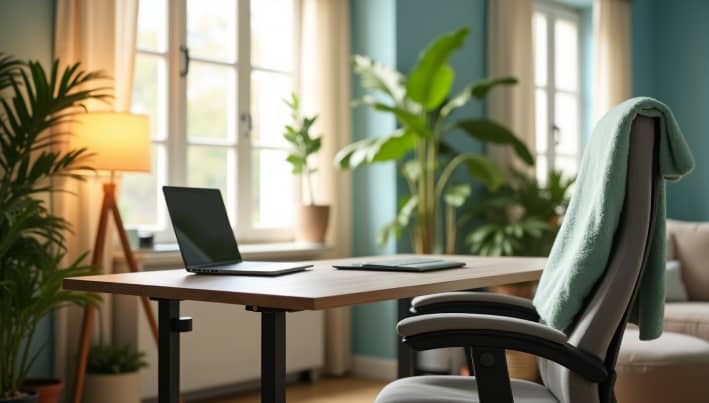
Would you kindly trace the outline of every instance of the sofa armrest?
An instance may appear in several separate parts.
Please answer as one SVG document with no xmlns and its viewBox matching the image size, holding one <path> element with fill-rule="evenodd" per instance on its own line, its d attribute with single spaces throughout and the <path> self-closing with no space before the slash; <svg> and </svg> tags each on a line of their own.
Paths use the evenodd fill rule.
<svg viewBox="0 0 709 403">
<path fill-rule="evenodd" d="M 448 292 L 422 296 L 413 299 L 411 305 L 411 312 L 415 314 L 456 313 L 485 314 L 512 317 L 537 322 L 539 317 L 531 301 L 524 298 L 487 292 Z"/>
</svg>

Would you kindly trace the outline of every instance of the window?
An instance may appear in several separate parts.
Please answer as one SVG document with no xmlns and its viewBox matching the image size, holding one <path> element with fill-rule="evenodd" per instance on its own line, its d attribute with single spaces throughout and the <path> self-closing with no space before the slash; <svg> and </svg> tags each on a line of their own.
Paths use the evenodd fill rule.
<svg viewBox="0 0 709 403">
<path fill-rule="evenodd" d="M 140 0 L 133 95 L 131 108 L 133 112 L 148 114 L 151 120 L 153 156 L 153 171 L 149 174 L 126 174 L 122 179 L 120 202 L 127 226 L 155 232 L 158 241 L 174 240 L 160 188 L 165 184 L 220 188 L 222 192 L 230 219 L 239 238 L 253 241 L 284 240 L 290 238 L 295 202 L 299 190 L 286 162 L 286 144 L 282 138 L 283 127 L 291 117 L 282 100 L 297 88 L 297 61 L 299 0 Z"/>
<path fill-rule="evenodd" d="M 535 73 L 535 98 L 537 177 L 542 183 L 546 181 L 548 170 L 559 170 L 568 175 L 576 175 L 581 150 L 580 105 L 580 53 L 579 14 L 561 6 L 544 3 L 536 3 L 533 18 L 533 29 Z"/>
</svg>

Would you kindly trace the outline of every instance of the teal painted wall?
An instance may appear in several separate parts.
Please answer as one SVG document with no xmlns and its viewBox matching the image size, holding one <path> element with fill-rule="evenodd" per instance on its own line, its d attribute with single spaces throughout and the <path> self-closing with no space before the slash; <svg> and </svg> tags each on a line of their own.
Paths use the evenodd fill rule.
<svg viewBox="0 0 709 403">
<path fill-rule="evenodd" d="M 20 0 L 8 1 L 0 1 L 0 52 L 12 55 L 19 58 L 37 60 L 46 66 L 52 61 L 54 6 L 54 0 Z M 31 376 L 52 376 L 54 364 L 53 325 L 53 320 L 51 316 L 41 321 L 32 344 L 35 351 L 41 350 L 31 372 Z"/>
<path fill-rule="evenodd" d="M 485 72 L 485 0 L 447 0 L 434 2 L 425 0 L 351 0 L 352 52 L 368 55 L 408 73 L 413 66 L 420 51 L 437 36 L 463 26 L 469 26 L 472 31 L 465 47 L 452 58 L 451 62 L 457 73 L 455 89 L 459 89 L 469 82 L 483 77 Z M 403 193 L 393 163 L 372 167 L 363 168 L 353 172 L 353 207 L 354 211 L 353 252 L 355 256 L 386 254 L 410 250 L 408 241 L 392 242 L 382 249 L 376 246 L 376 234 L 381 225 L 395 216 L 398 197 Z M 394 330 L 397 316 L 395 301 L 354 307 L 352 315 L 352 352 L 356 355 L 390 358 L 395 358 L 397 338 Z M 385 134 L 396 128 L 396 122 L 385 115 L 356 109 L 353 113 L 353 140 Z M 479 144 L 458 134 L 452 134 L 456 146 L 467 151 L 478 152 L 484 151 Z M 484 113 L 484 105 L 473 104 L 458 112 L 467 116 L 479 116 Z M 354 76 L 353 94 L 361 96 L 362 92 Z"/>
<path fill-rule="evenodd" d="M 695 171 L 680 182 L 668 184 L 668 216 L 688 220 L 709 220 L 709 159 L 705 158 L 709 146 L 709 112 L 709 79 L 707 75 L 709 68 L 709 24 L 709 2 L 702 0 L 685 0 L 681 2 L 669 0 L 634 0 L 632 4 L 633 10 L 633 85 L 634 95 L 647 95 L 655 97 L 668 105 L 673 111 L 695 155 L 696 165 Z"/>
<path fill-rule="evenodd" d="M 379 228 L 394 217 L 396 212 L 396 172 L 393 164 L 379 164 L 374 166 L 359 168 L 353 172 L 353 239 L 352 250 L 354 256 L 389 254 L 395 253 L 395 245 L 393 240 L 384 248 L 379 248 L 376 241 Z M 396 0 L 351 0 L 352 53 L 370 56 L 381 63 L 396 66 Z M 396 306 L 391 301 L 354 307 L 352 311 L 352 349 L 354 354 L 381 357 L 393 357 L 396 341 L 393 324 L 397 318 Z M 360 107 L 353 110 L 352 121 L 353 140 L 390 134 L 396 127 L 396 121 L 386 114 L 378 113 Z M 364 93 L 359 84 L 358 77 L 353 76 L 352 96 L 359 97 Z"/>
</svg>

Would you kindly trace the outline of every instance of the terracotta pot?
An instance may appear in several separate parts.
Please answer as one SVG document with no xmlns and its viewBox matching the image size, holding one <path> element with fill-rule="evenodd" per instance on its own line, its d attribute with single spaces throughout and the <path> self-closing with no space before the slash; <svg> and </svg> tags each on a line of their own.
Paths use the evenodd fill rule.
<svg viewBox="0 0 709 403">
<path fill-rule="evenodd" d="M 38 403 L 58 403 L 64 386 L 63 382 L 59 379 L 53 378 L 28 378 L 23 384 L 23 389 L 34 392 L 39 393 Z"/>
<path fill-rule="evenodd" d="M 522 379 L 540 383 L 540 375 L 538 369 L 536 356 L 522 352 L 508 350 L 506 354 L 508 369 L 511 378 Z M 526 298 L 532 298 L 536 282 L 526 282 L 522 283 L 492 287 L 491 291 L 496 293 Z"/>
<path fill-rule="evenodd" d="M 87 374 L 86 376 L 83 403 L 140 403 L 140 376 L 138 371 L 134 372 L 121 374 Z"/>
<path fill-rule="evenodd" d="M 314 242 L 321 243 L 325 242 L 325 237 L 328 225 L 330 208 L 330 205 L 302 205 L 298 212 L 295 230 L 295 237 L 296 241 Z"/>
<path fill-rule="evenodd" d="M 31 393 L 33 394 L 28 394 L 24 396 L 20 397 L 6 399 L 0 398 L 0 403 L 37 403 L 38 401 L 38 394 L 34 392 Z"/>
</svg>

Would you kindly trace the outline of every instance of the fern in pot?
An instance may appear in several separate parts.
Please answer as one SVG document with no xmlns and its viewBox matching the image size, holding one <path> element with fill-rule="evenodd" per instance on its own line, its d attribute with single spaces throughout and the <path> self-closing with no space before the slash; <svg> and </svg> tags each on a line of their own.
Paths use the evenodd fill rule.
<svg viewBox="0 0 709 403">
<path fill-rule="evenodd" d="M 322 136 L 313 136 L 310 132 L 318 117 L 317 115 L 310 117 L 301 115 L 300 100 L 296 93 L 292 93 L 289 100 L 284 101 L 291 110 L 291 124 L 285 126 L 284 138 L 291 146 L 286 160 L 291 164 L 294 175 L 303 177 L 304 195 L 307 195 L 307 201 L 300 206 L 297 216 L 297 220 L 295 228 L 295 237 L 297 241 L 314 242 L 320 243 L 324 242 L 329 220 L 330 206 L 316 203 L 314 193 L 313 176 L 317 171 L 317 167 L 313 166 L 312 161 L 321 147 Z"/>
<path fill-rule="evenodd" d="M 60 146 L 69 134 L 58 127 L 84 111 L 83 103 L 90 100 L 104 100 L 110 96 L 109 89 L 96 84 L 106 78 L 100 73 L 82 71 L 77 63 L 61 70 L 56 60 L 48 72 L 37 62 L 24 62 L 0 53 L 0 213 L 0 334 L 0 402 L 37 402 L 37 395 L 32 384 L 23 386 L 32 365 L 38 354 L 31 343 L 39 322 L 57 309 L 69 304 L 84 305 L 97 301 L 95 295 L 62 290 L 62 280 L 67 277 L 91 274 L 93 268 L 82 263 L 84 255 L 73 261 L 66 262 L 65 233 L 70 230 L 70 223 L 51 212 L 47 201 L 51 193 L 63 190 L 57 186 L 57 180 L 63 178 L 81 180 L 76 171 L 88 168 L 83 165 L 87 150 L 61 150 Z"/>
<path fill-rule="evenodd" d="M 140 403 L 140 369 L 146 367 L 145 354 L 130 345 L 117 346 L 105 345 L 93 345 L 89 352 L 87 364 L 87 374 L 84 395 L 84 401 L 94 403 Z"/>
</svg>

